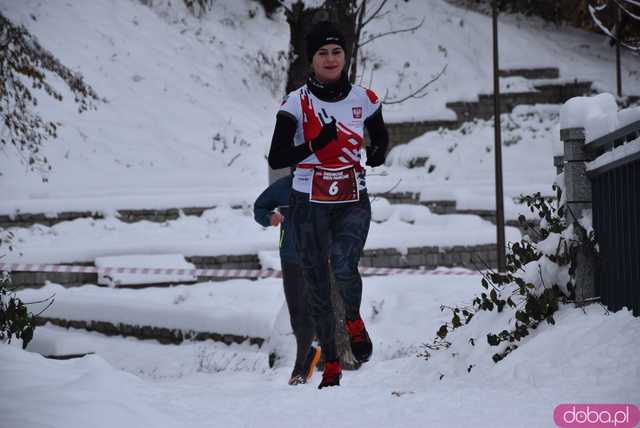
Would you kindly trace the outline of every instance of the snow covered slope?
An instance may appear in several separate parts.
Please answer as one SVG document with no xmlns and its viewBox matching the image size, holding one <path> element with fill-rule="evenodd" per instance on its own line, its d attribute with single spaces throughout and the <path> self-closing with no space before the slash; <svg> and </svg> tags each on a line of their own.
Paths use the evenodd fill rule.
<svg viewBox="0 0 640 428">
<path fill-rule="evenodd" d="M 288 47 L 288 27 L 283 21 L 267 19 L 259 5 L 248 0 L 215 2 L 212 12 L 200 21 L 190 16 L 181 1 L 154 1 L 153 9 L 136 0 L 56 1 L 27 1 L 1 0 L 0 10 L 15 22 L 22 23 L 67 66 L 82 73 L 85 79 L 105 100 L 96 110 L 79 116 L 70 96 L 63 103 L 43 102 L 40 107 L 42 114 L 63 124 L 58 140 L 49 144 L 47 154 L 53 167 L 48 184 L 42 184 L 38 175 L 26 173 L 13 154 L 2 157 L 0 167 L 3 174 L 0 193 L 4 199 L 112 196 L 127 194 L 152 196 L 223 189 L 225 193 L 239 192 L 248 188 L 256 189 L 267 181 L 263 150 L 271 135 L 272 120 L 282 94 L 283 62 L 278 59 Z M 249 11 L 255 11 L 255 18 L 249 18 Z"/>
<path fill-rule="evenodd" d="M 151 9 L 136 0 L 50 0 L 0 0 L 0 11 L 15 22 L 25 25 L 41 42 L 67 65 L 80 73 L 107 101 L 91 112 L 79 116 L 69 96 L 62 105 L 42 97 L 38 110 L 47 118 L 62 122 L 59 139 L 49 143 L 46 152 L 54 168 L 46 184 L 36 174 L 28 173 L 11 150 L 0 158 L 0 200 L 13 202 L 0 209 L 4 212 L 21 206 L 20 200 L 33 211 L 48 212 L 51 199 L 63 198 L 76 209 L 83 207 L 126 208 L 133 198 L 144 198 L 150 205 L 170 207 L 187 203 L 208 206 L 215 202 L 242 199 L 250 202 L 267 182 L 265 151 L 270 139 L 276 109 L 283 93 L 285 57 L 289 40 L 288 27 L 281 13 L 268 20 L 258 3 L 250 0 L 216 0 L 210 13 L 199 20 L 189 15 L 181 1 L 157 0 Z M 397 0 L 389 2 L 391 13 L 367 26 L 368 35 L 414 25 L 424 17 L 424 24 L 419 30 L 378 39 L 364 46 L 361 83 L 372 87 L 382 96 L 399 97 L 416 88 L 447 64 L 446 74 L 430 88 L 427 97 L 384 108 L 389 121 L 432 118 L 451 118 L 452 112 L 445 107 L 446 101 L 474 99 L 479 92 L 491 92 L 490 17 L 455 7 L 442 0 L 410 1 Z M 604 37 L 568 28 L 558 28 L 535 19 L 509 16 L 500 18 L 502 67 L 559 66 L 562 79 L 584 78 L 594 80 L 598 89 L 613 90 L 613 54 Z M 629 93 L 640 93 L 640 58 L 623 56 L 624 89 Z M 516 175 L 513 182 L 528 182 L 528 175 Z"/>
</svg>

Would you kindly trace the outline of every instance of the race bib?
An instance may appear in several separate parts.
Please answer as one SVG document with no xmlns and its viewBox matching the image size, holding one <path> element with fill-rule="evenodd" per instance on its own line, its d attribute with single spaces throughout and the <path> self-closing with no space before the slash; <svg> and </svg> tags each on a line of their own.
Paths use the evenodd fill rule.
<svg viewBox="0 0 640 428">
<path fill-rule="evenodd" d="M 328 168 L 317 166 L 314 169 L 310 195 L 310 201 L 320 203 L 339 203 L 354 202 L 359 200 L 359 193 L 355 168 L 350 166 L 335 168 Z"/>
</svg>

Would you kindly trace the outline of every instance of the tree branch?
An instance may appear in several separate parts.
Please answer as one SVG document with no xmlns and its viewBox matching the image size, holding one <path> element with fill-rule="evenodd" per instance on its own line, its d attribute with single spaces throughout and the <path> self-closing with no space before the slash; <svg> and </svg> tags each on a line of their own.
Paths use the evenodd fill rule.
<svg viewBox="0 0 640 428">
<path fill-rule="evenodd" d="M 599 29 L 609 37 L 614 40 L 617 39 L 616 35 L 611 32 L 596 16 L 596 11 L 600 11 L 605 9 L 607 5 L 603 5 L 598 7 L 594 7 L 589 4 L 589 12 L 594 22 Z M 625 47 L 633 51 L 640 51 L 640 46 L 633 46 L 621 41 L 620 44 Z"/>
<path fill-rule="evenodd" d="M 425 18 L 423 18 L 419 24 L 413 27 L 407 28 L 405 29 L 389 31 L 384 33 L 377 34 L 373 36 L 372 35 L 369 39 L 358 45 L 358 47 L 361 47 L 379 38 L 390 35 L 402 33 L 406 32 L 410 32 L 414 31 L 418 29 L 424 24 Z"/>
<path fill-rule="evenodd" d="M 636 0 L 622 0 L 630 4 L 640 7 L 640 1 Z"/>
<path fill-rule="evenodd" d="M 430 85 L 436 81 L 443 75 L 449 65 L 447 63 L 432 79 L 423 85 L 418 89 L 412 93 L 398 100 L 392 100 L 390 101 L 386 100 L 388 94 L 385 94 L 385 98 L 383 99 L 382 104 L 387 105 L 398 104 L 403 102 L 411 98 L 423 98 L 427 94 L 417 95 L 425 89 Z"/>
<path fill-rule="evenodd" d="M 50 307 L 52 306 L 52 305 L 55 301 L 55 299 L 52 299 L 47 305 L 46 307 L 41 310 L 38 314 L 34 315 L 34 317 L 38 317 L 43 313 Z"/>
<path fill-rule="evenodd" d="M 359 47 L 358 43 L 360 39 L 363 26 L 362 23 L 363 18 L 366 8 L 367 0 L 362 0 L 358 7 L 355 14 L 355 19 L 356 25 L 353 43 L 351 51 L 351 60 L 350 67 L 349 80 L 354 84 L 356 79 L 358 64 L 358 55 Z"/>
<path fill-rule="evenodd" d="M 292 9 L 287 6 L 285 1 L 283 0 L 278 0 L 278 4 L 284 8 L 285 12 L 285 14 L 289 14 L 289 15 L 293 14 L 293 13 Z"/>
<path fill-rule="evenodd" d="M 383 0 L 379 6 L 368 18 L 363 21 L 362 26 L 363 27 L 365 26 L 379 14 L 382 9 L 388 1 L 389 0 Z"/>
<path fill-rule="evenodd" d="M 626 14 L 633 18 L 637 20 L 640 20 L 640 15 L 636 15 L 630 11 L 624 6 L 622 4 L 620 0 L 615 0 L 615 1 L 619 8 L 623 10 Z M 637 4 L 640 5 L 640 3 Z"/>
</svg>

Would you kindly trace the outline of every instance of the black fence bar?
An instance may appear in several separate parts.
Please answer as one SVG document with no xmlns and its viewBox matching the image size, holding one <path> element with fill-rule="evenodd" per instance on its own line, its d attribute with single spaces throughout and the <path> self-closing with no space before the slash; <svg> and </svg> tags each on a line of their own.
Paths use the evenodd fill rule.
<svg viewBox="0 0 640 428">
<path fill-rule="evenodd" d="M 640 158 L 615 168 L 591 175 L 593 200 L 593 224 L 600 251 L 600 265 L 596 275 L 596 292 L 601 296 L 603 304 L 613 311 L 626 307 L 633 310 L 634 316 L 640 316 Z"/>
</svg>

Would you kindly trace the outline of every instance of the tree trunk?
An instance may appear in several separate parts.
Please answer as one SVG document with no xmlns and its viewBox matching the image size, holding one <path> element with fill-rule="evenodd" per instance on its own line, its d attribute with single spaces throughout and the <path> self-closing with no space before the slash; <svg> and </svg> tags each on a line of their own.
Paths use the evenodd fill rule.
<svg viewBox="0 0 640 428">
<path fill-rule="evenodd" d="M 291 92 L 304 84 L 310 71 L 310 61 L 306 54 L 306 35 L 314 24 L 318 22 L 328 20 L 335 23 L 344 36 L 347 50 L 345 70 L 349 70 L 355 37 L 356 23 L 356 0 L 326 0 L 324 6 L 319 8 L 307 8 L 303 1 L 299 0 L 290 7 L 286 12 L 287 21 L 290 27 L 290 49 L 289 54 L 290 62 L 287 76 L 286 93 Z"/>
<path fill-rule="evenodd" d="M 341 364 L 342 368 L 346 370 L 354 370 L 358 368 L 359 364 L 355 359 L 351 350 L 349 336 L 345 327 L 345 311 L 344 302 L 341 294 L 336 285 L 333 275 L 331 275 L 331 296 L 336 324 L 335 329 L 335 339 L 337 351 Z"/>
</svg>

